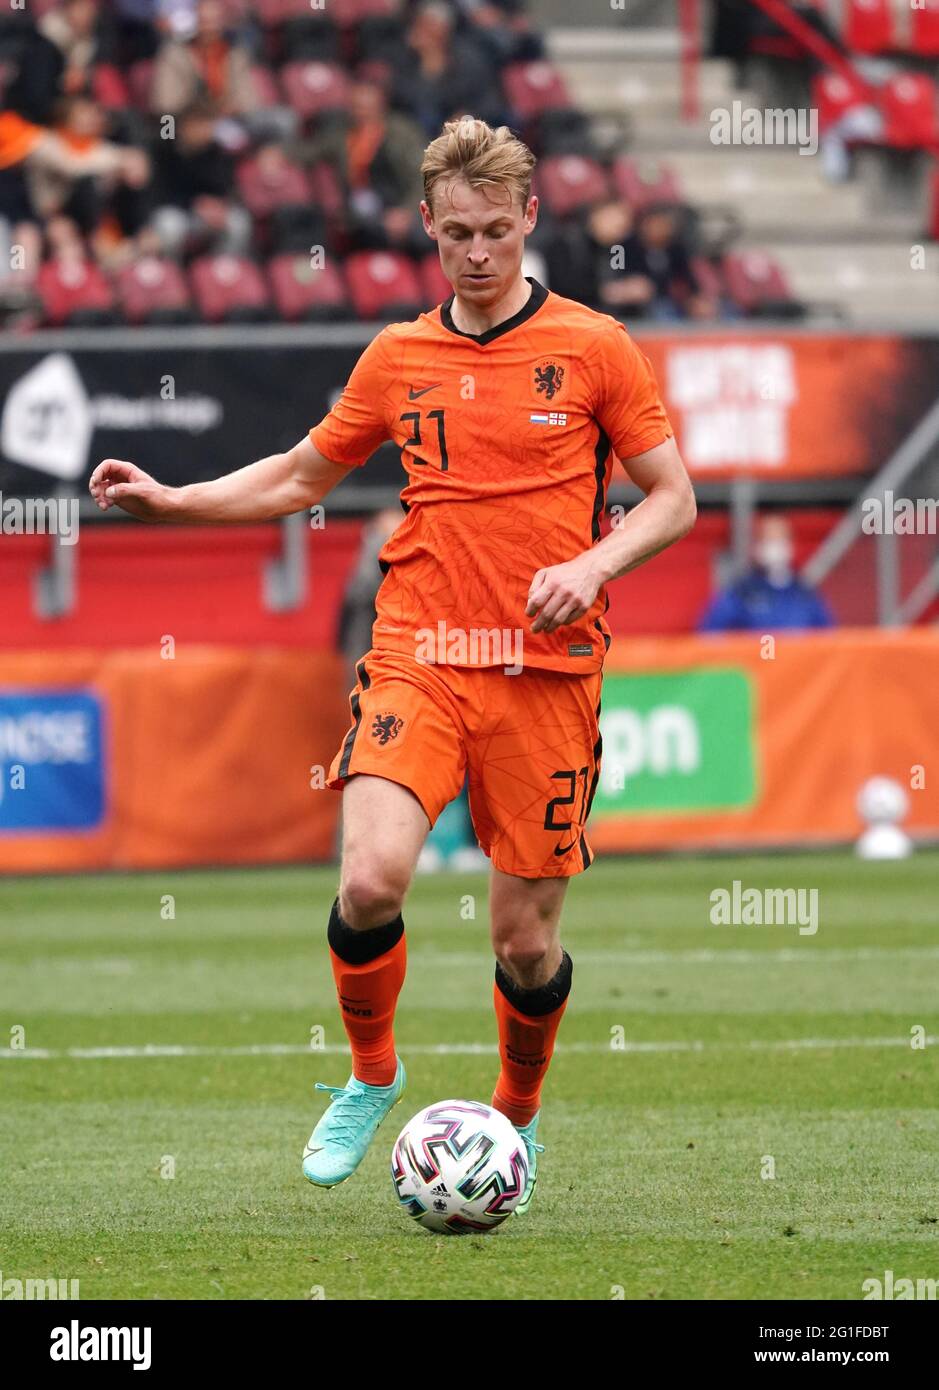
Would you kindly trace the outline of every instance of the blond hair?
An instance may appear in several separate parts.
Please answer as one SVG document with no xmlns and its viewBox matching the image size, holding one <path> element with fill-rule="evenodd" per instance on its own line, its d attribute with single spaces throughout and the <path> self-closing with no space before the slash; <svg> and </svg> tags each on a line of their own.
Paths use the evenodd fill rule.
<svg viewBox="0 0 939 1390">
<path fill-rule="evenodd" d="M 434 189 L 438 183 L 463 178 L 472 188 L 497 187 L 508 189 L 511 197 L 519 199 L 523 208 L 527 207 L 535 158 L 529 148 L 505 126 L 494 128 L 482 120 L 467 115 L 445 123 L 441 134 L 426 147 L 421 167 L 426 202 L 431 208 Z"/>
</svg>

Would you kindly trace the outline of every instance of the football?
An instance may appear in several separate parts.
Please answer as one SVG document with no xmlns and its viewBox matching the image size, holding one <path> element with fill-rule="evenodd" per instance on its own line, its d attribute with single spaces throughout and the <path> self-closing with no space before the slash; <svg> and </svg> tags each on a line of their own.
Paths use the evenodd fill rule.
<svg viewBox="0 0 939 1390">
<path fill-rule="evenodd" d="M 496 1228 L 513 1212 L 524 1194 L 530 1171 L 525 1143 L 506 1115 L 484 1104 L 462 1100 L 442 1100 L 417 1113 L 404 1127 L 394 1145 L 391 1164 L 392 1179 L 399 1202 L 408 1215 L 429 1231 L 446 1234 L 488 1233 Z"/>
</svg>

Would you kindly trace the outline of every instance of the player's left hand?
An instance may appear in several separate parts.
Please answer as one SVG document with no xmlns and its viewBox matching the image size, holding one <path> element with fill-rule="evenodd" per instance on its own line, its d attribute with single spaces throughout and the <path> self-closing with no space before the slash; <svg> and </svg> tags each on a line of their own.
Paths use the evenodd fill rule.
<svg viewBox="0 0 939 1390">
<path fill-rule="evenodd" d="M 567 562 L 540 570 L 535 574 L 530 587 L 526 615 L 535 619 L 531 628 L 532 633 L 551 632 L 582 617 L 594 603 L 601 583 L 590 552 Z"/>
</svg>

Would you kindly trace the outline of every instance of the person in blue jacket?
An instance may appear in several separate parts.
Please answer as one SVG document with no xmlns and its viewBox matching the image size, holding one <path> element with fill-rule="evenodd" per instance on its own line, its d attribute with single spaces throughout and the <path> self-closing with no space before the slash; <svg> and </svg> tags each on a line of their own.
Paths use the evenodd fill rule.
<svg viewBox="0 0 939 1390">
<path fill-rule="evenodd" d="M 736 630 L 766 632 L 784 629 L 819 629 L 833 626 L 833 617 L 824 599 L 795 575 L 793 568 L 794 547 L 788 521 L 783 516 L 769 515 L 760 518 L 756 526 L 752 568 L 712 599 L 699 624 L 699 632 L 719 632 Z"/>
</svg>

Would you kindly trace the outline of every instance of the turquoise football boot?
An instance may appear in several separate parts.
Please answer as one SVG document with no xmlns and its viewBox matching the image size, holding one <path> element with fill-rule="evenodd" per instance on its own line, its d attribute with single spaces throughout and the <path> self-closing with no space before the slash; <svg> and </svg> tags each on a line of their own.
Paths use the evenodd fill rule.
<svg viewBox="0 0 939 1390">
<path fill-rule="evenodd" d="M 515 1209 L 515 1214 L 522 1215 L 528 1211 L 534 1195 L 537 1177 L 537 1155 L 544 1152 L 544 1146 L 536 1142 L 536 1136 L 540 1113 L 540 1109 L 526 1126 L 515 1126 L 525 1143 L 529 1167 L 529 1176 L 527 1185 L 521 1200 Z"/>
<path fill-rule="evenodd" d="M 343 1088 L 316 1083 L 316 1089 L 329 1092 L 331 1102 L 318 1122 L 304 1150 L 302 1169 L 304 1176 L 313 1184 L 324 1187 L 335 1186 L 351 1177 L 363 1159 L 377 1130 L 387 1115 L 403 1096 L 406 1083 L 405 1069 L 399 1058 L 395 1079 L 389 1086 L 382 1087 L 362 1082 L 351 1076 Z"/>
</svg>

